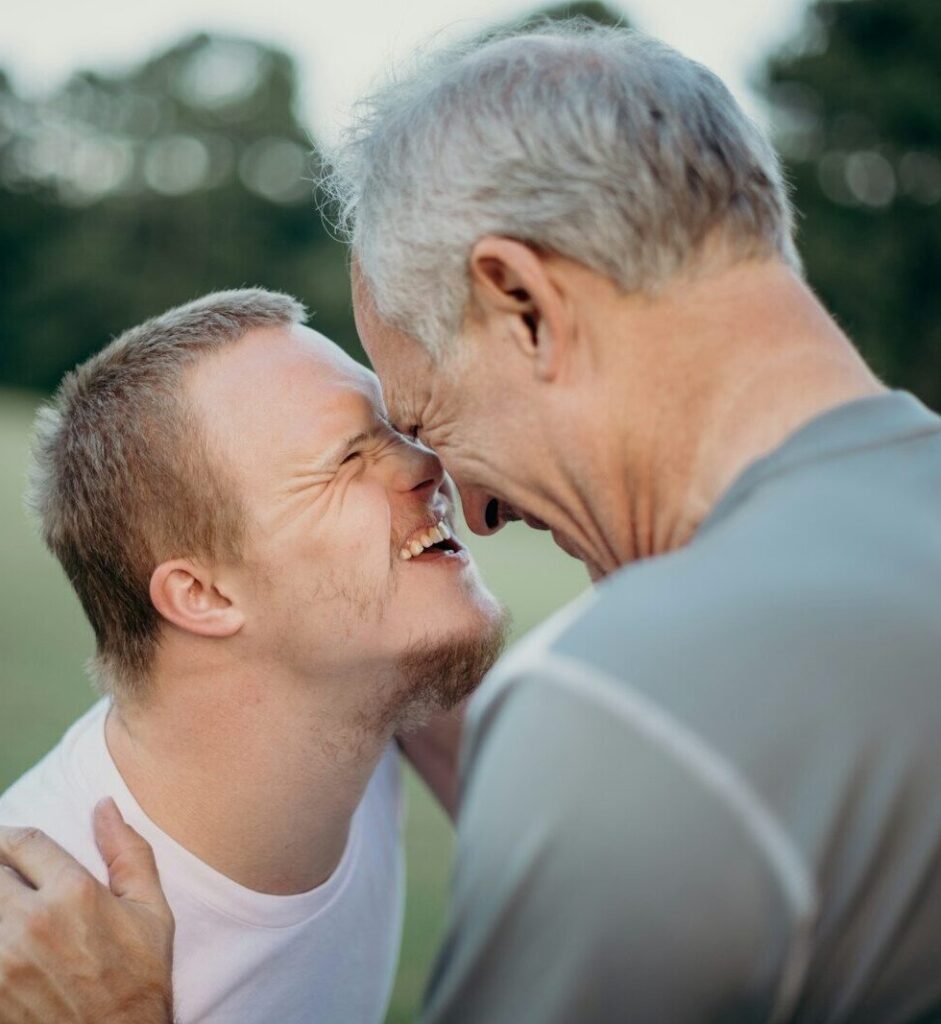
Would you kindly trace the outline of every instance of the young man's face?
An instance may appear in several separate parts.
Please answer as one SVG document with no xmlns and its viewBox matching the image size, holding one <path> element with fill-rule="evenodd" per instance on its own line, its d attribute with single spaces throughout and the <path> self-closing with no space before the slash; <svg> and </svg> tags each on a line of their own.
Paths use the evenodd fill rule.
<svg viewBox="0 0 941 1024">
<path fill-rule="evenodd" d="M 419 663 L 456 649 L 487 648 L 482 660 L 492 661 L 501 631 L 502 611 L 482 582 L 467 550 L 454 537 L 454 499 L 435 454 L 393 430 L 388 422 L 377 379 L 326 338 L 309 329 L 297 326 L 256 331 L 198 364 L 190 390 L 205 420 L 211 447 L 220 451 L 242 493 L 249 524 L 240 581 L 248 614 L 242 640 L 295 677 L 388 678 L 390 665 Z M 467 669 L 471 676 L 488 666 Z"/>
</svg>

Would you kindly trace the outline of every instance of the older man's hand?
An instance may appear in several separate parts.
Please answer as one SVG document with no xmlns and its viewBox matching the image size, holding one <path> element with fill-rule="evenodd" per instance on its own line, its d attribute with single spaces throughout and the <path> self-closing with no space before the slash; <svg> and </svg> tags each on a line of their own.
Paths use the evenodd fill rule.
<svg viewBox="0 0 941 1024">
<path fill-rule="evenodd" d="M 172 1019 L 171 968 L 174 921 L 162 890 L 150 846 L 124 822 L 112 801 L 106 801 L 95 810 L 96 838 L 109 870 L 111 891 L 97 882 L 88 871 L 39 830 L 0 828 L 0 1024 L 168 1024 Z"/>
</svg>

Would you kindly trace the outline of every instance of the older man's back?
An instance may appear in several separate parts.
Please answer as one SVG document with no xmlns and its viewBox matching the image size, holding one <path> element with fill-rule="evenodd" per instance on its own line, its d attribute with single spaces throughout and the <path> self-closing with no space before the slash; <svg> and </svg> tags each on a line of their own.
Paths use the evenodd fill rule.
<svg viewBox="0 0 941 1024">
<path fill-rule="evenodd" d="M 438 965 L 427 1008 L 428 1021 L 546 1022 L 770 1020 L 903 1022 L 941 1009 L 938 957 L 941 928 L 941 621 L 941 420 L 908 395 L 896 393 L 850 403 L 818 418 L 739 477 L 688 548 L 620 571 L 499 667 L 476 701 L 465 789 L 452 932 Z"/>
</svg>

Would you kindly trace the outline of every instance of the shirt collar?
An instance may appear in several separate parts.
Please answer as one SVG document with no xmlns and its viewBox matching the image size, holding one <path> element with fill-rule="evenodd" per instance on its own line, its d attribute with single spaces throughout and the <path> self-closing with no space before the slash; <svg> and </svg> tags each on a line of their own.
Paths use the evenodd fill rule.
<svg viewBox="0 0 941 1024">
<path fill-rule="evenodd" d="M 792 434 L 776 449 L 752 463 L 738 476 L 703 522 L 698 534 L 729 514 L 755 489 L 770 478 L 779 476 L 809 463 L 822 461 L 868 448 L 880 447 L 923 435 L 941 433 L 941 418 L 908 392 L 897 390 L 848 402 L 825 412 L 811 420 Z"/>
</svg>

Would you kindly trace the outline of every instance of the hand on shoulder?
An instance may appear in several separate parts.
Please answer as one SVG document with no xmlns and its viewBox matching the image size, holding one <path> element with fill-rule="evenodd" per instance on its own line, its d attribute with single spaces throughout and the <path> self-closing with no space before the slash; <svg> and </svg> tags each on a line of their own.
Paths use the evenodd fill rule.
<svg viewBox="0 0 941 1024">
<path fill-rule="evenodd" d="M 46 835 L 37 829 L 0 827 L 0 996 L 0 1024 L 172 1024 L 171 968 L 174 920 L 161 888 L 151 848 L 122 818 L 113 801 L 103 801 L 95 810 L 95 836 L 109 871 L 111 891 L 96 881 L 89 872 Z"/>
</svg>

